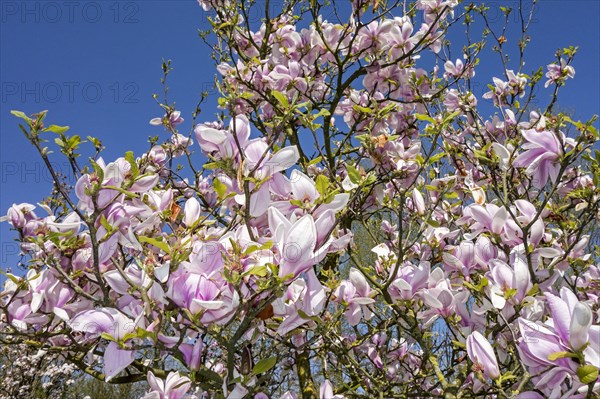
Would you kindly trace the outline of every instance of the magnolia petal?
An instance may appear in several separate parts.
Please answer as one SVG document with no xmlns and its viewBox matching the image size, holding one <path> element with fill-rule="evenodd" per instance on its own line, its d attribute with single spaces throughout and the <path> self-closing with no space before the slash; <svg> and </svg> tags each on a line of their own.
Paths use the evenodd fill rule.
<svg viewBox="0 0 600 399">
<path fill-rule="evenodd" d="M 550 293 L 544 293 L 551 312 L 552 318 L 554 322 L 554 327 L 564 344 L 568 343 L 569 341 L 571 318 L 571 312 L 567 303 L 560 298 Z"/>
<path fill-rule="evenodd" d="M 274 207 L 270 207 L 268 210 L 268 222 L 270 231 L 273 238 L 276 243 L 281 244 L 285 238 L 286 233 L 292 228 L 292 224 L 278 209 Z"/>
<path fill-rule="evenodd" d="M 283 148 L 273 155 L 269 161 L 265 164 L 269 167 L 269 175 L 272 175 L 280 171 L 285 170 L 291 167 L 296 164 L 299 159 L 299 155 L 298 150 L 296 146 L 289 146 Z"/>
<path fill-rule="evenodd" d="M 164 262 L 164 263 L 154 269 L 154 274 L 157 279 L 162 283 L 166 283 L 168 279 L 170 270 L 170 262 Z"/>
<path fill-rule="evenodd" d="M 570 324 L 570 342 L 571 346 L 574 350 L 578 350 L 586 344 L 588 343 L 589 337 L 589 332 L 592 322 L 592 312 L 589 306 L 583 302 L 579 302 L 575 305 Z"/>
<path fill-rule="evenodd" d="M 227 136 L 225 131 L 221 130 L 214 129 L 206 126 L 201 125 L 196 128 L 196 134 L 198 138 L 206 141 L 213 144 L 217 144 L 217 145 L 221 144 L 226 140 Z"/>
<path fill-rule="evenodd" d="M 425 201 L 423 196 L 420 191 L 415 188 L 413 189 L 412 198 L 413 202 L 417 212 L 420 216 L 425 214 Z"/>
<path fill-rule="evenodd" d="M 316 230 L 314 221 L 311 215 L 305 215 L 297 221 L 291 228 L 285 240 L 285 244 L 282 253 L 284 259 L 279 271 L 279 277 L 283 277 L 292 274 L 294 277 L 303 272 L 306 267 L 310 265 L 310 259 L 314 257 L 314 248 L 316 244 Z"/>
<path fill-rule="evenodd" d="M 500 373 L 496 357 L 493 349 L 490 343 L 482 334 L 475 330 L 466 340 L 467 352 L 469 357 L 473 363 L 481 364 L 484 368 L 484 373 L 490 378 L 495 379 L 499 377 Z"/>
<path fill-rule="evenodd" d="M 492 147 L 497 156 L 500 158 L 500 164 L 501 170 L 506 171 L 508 170 L 509 166 L 510 153 L 505 146 L 502 145 L 498 143 L 492 143 Z"/>
<path fill-rule="evenodd" d="M 200 217 L 200 209 L 201 211 L 200 205 L 197 199 L 192 197 L 187 200 L 185 204 L 184 211 L 184 219 L 183 221 L 186 227 L 190 228 Z"/>
<path fill-rule="evenodd" d="M 126 350 L 120 349 L 116 342 L 110 342 L 105 350 L 104 357 L 104 374 L 105 372 L 107 382 L 130 365 L 135 359 L 135 351 Z"/>
<path fill-rule="evenodd" d="M 366 296 L 369 294 L 370 290 L 369 284 L 363 274 L 357 269 L 352 267 L 349 273 L 349 279 L 352 284 L 356 287 L 356 292 L 361 296 Z"/>
<path fill-rule="evenodd" d="M 333 387 L 330 381 L 328 380 L 324 380 L 320 387 L 320 399 L 329 399 L 333 397 Z"/>
<path fill-rule="evenodd" d="M 496 213 L 493 218 L 491 226 L 491 229 L 493 233 L 499 234 L 502 230 L 507 219 L 508 215 L 506 208 L 502 207 L 496 212 Z"/>
<path fill-rule="evenodd" d="M 191 304 L 194 304 L 201 309 L 210 310 L 217 310 L 223 308 L 225 305 L 224 301 L 208 301 L 197 299 L 193 299 Z M 196 307 L 192 306 L 191 307 L 190 311 L 191 310 Z"/>
</svg>

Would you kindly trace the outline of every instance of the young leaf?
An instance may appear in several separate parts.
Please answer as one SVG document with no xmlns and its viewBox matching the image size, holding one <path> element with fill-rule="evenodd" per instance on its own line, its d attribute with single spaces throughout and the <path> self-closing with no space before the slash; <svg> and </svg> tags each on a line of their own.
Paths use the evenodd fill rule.
<svg viewBox="0 0 600 399">
<path fill-rule="evenodd" d="M 360 180 L 360 175 L 358 170 L 353 166 L 352 165 L 348 165 L 347 168 L 347 172 L 349 177 L 352 182 L 352 183 L 359 184 L 361 179 Z"/>
<path fill-rule="evenodd" d="M 285 94 L 275 90 L 271 91 L 271 93 L 280 104 L 287 108 L 289 106 L 289 102 L 287 97 Z"/>
<path fill-rule="evenodd" d="M 252 374 L 256 375 L 261 374 L 269 370 L 275 366 L 277 360 L 276 356 L 275 356 L 260 360 L 253 368 L 252 370 Z"/>
<path fill-rule="evenodd" d="M 598 367 L 589 364 L 581 366 L 577 370 L 577 374 L 582 384 L 590 384 L 598 379 L 599 371 Z"/>
<path fill-rule="evenodd" d="M 323 175 L 318 175 L 316 179 L 316 187 L 319 194 L 325 196 L 327 192 L 327 190 L 329 186 L 329 181 L 327 177 Z"/>
<path fill-rule="evenodd" d="M 26 114 L 20 111 L 12 110 L 11 109 L 11 114 L 26 121 L 28 124 L 33 120 L 26 115 Z"/>
<path fill-rule="evenodd" d="M 126 151 L 125 158 L 126 160 L 129 164 L 131 168 L 130 172 L 133 179 L 135 179 L 139 174 L 139 169 L 136 162 L 134 155 L 132 151 L 128 151 L 127 153 Z"/>
<path fill-rule="evenodd" d="M 222 183 L 219 179 L 215 178 L 213 181 L 213 183 L 215 191 L 220 199 L 221 199 L 225 196 L 227 189 L 226 185 Z"/>
<path fill-rule="evenodd" d="M 59 134 L 63 134 L 68 131 L 70 127 L 68 126 L 61 126 L 55 125 L 51 125 L 46 128 L 42 131 L 48 131 Z"/>
<path fill-rule="evenodd" d="M 148 243 L 162 250 L 168 254 L 170 254 L 171 251 L 169 245 L 165 242 L 159 240 L 155 238 L 143 236 L 138 236 L 139 241 L 144 243 Z"/>
</svg>

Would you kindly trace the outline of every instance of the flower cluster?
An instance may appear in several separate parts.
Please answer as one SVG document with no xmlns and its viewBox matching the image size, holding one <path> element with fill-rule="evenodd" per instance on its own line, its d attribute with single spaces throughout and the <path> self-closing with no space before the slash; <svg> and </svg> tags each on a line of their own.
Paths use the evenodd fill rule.
<svg viewBox="0 0 600 399">
<path fill-rule="evenodd" d="M 530 112 L 518 100 L 530 98 L 542 76 L 506 69 L 480 99 L 470 89 L 481 45 L 465 46 L 463 58 L 445 59 L 446 31 L 463 16 L 455 17 L 457 1 L 419 0 L 406 11 L 378 1 L 355 0 L 331 22 L 321 15 L 321 3 L 286 2 L 282 13 L 251 22 L 244 2 L 201 0 L 201 7 L 212 13 L 213 56 L 218 65 L 221 116 L 193 125 L 188 137 L 177 130 L 184 120 L 171 104 L 160 104 L 166 114 L 150 121 L 172 135 L 137 158 L 130 152 L 110 163 L 97 156 L 80 173 L 72 192 L 58 181 L 52 202 L 13 204 L 4 218 L 18 234 L 22 252 L 30 260 L 26 274 L 11 273 L 0 295 L 0 324 L 12 342 L 32 343 L 51 353 L 61 353 L 88 374 L 112 383 L 146 380 L 150 388 L 143 399 L 240 398 L 452 397 L 585 398 L 599 394 L 600 272 L 588 243 L 600 211 L 600 157 L 590 151 L 599 138 L 592 122 L 576 122 L 550 109 Z M 12 112 L 24 121 L 21 128 L 48 162 L 39 137 L 52 132 L 65 136 L 66 127 L 43 125 L 46 112 L 30 116 Z M 547 76 L 557 89 L 575 72 L 570 64 L 550 65 Z M 443 60 L 443 72 L 428 63 L 428 52 Z M 498 111 L 489 117 L 479 112 L 482 102 Z M 468 19 L 486 10 L 468 7 Z"/>
</svg>

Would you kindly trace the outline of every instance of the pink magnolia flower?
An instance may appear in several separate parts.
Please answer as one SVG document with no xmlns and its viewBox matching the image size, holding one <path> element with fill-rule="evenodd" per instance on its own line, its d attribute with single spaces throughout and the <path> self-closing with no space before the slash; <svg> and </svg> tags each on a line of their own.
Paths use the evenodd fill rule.
<svg viewBox="0 0 600 399">
<path fill-rule="evenodd" d="M 572 357 L 563 354 L 581 352 L 586 364 L 596 365 L 600 364 L 600 325 L 592 325 L 593 321 L 592 311 L 586 303 L 581 302 L 568 288 L 564 287 L 560 290 L 560 297 L 550 293 L 545 293 L 547 304 L 550 311 L 551 318 L 544 323 L 530 321 L 521 317 L 517 320 L 522 337 L 518 347 L 521 359 L 533 375 L 545 371 L 533 379 L 537 388 L 548 394 L 556 395 L 560 393 L 562 384 L 567 379 L 571 381 L 575 389 L 582 386 L 576 373 L 581 364 L 574 361 Z"/>
<path fill-rule="evenodd" d="M 310 215 L 305 215 L 293 222 L 287 219 L 280 211 L 273 207 L 270 207 L 268 213 L 269 228 L 272 233 L 273 240 L 276 244 L 280 255 L 279 271 L 278 273 L 279 277 L 291 276 L 293 278 L 306 271 L 325 257 L 327 251 L 327 247 L 317 247 L 317 233 L 314 218 Z"/>
<path fill-rule="evenodd" d="M 559 64 L 554 63 L 547 66 L 548 70 L 545 76 L 549 79 L 545 83 L 546 88 L 551 84 L 555 84 L 560 85 L 564 84 L 567 78 L 574 78 L 575 73 L 575 69 L 571 65 L 567 65 L 566 60 L 562 57 Z"/>
<path fill-rule="evenodd" d="M 465 276 L 469 276 L 478 269 L 487 269 L 491 260 L 497 258 L 497 249 L 487 237 L 480 235 L 475 243 L 466 240 L 461 242 L 459 246 L 454 248 L 453 252 L 444 252 L 442 256 L 448 272 L 455 271 Z M 450 251 L 453 247 L 446 247 Z"/>
<path fill-rule="evenodd" d="M 462 60 L 458 58 L 454 64 L 451 60 L 446 61 L 444 65 L 444 69 L 445 71 L 444 75 L 444 79 L 448 80 L 452 78 L 457 78 L 464 74 L 463 78 L 464 77 L 473 77 L 475 73 L 473 67 L 466 68 Z"/>
<path fill-rule="evenodd" d="M 186 227 L 190 228 L 197 222 L 200 217 L 200 210 L 201 212 L 200 204 L 196 198 L 192 197 L 187 200 L 184 207 L 184 217 L 183 221 Z"/>
<path fill-rule="evenodd" d="M 503 309 L 507 302 L 513 304 L 517 304 L 521 303 L 532 286 L 530 273 L 526 261 L 522 256 L 515 255 L 511 266 L 504 262 L 497 259 L 491 260 L 490 271 L 487 275 L 490 281 L 488 288 L 489 295 L 493 306 L 499 309 Z"/>
<path fill-rule="evenodd" d="M 493 349 L 490 343 L 482 334 L 477 331 L 475 331 L 468 336 L 466 341 L 467 351 L 469 358 L 473 363 L 473 369 L 477 371 L 482 371 L 484 375 L 492 379 L 497 379 L 500 375 L 498 363 Z"/>
<path fill-rule="evenodd" d="M 69 323 L 70 327 L 75 331 L 83 332 L 88 334 L 88 338 L 96 338 L 102 334 L 107 334 L 116 340 L 109 343 L 104 351 L 104 370 L 107 380 L 111 379 L 131 364 L 135 359 L 136 355 L 136 351 L 132 350 L 121 349 L 116 341 L 122 341 L 125 335 L 134 331 L 138 325 L 139 321 L 135 321 L 124 315 L 121 311 L 111 308 L 99 308 L 101 309 L 88 310 L 78 314 Z"/>
<path fill-rule="evenodd" d="M 418 267 L 411 264 L 405 264 L 399 269 L 398 274 L 390 286 L 388 290 L 394 300 L 409 300 L 427 287 L 431 271 L 429 262 L 421 262 Z"/>
<path fill-rule="evenodd" d="M 239 115 L 232 119 L 228 130 L 218 129 L 205 124 L 198 125 L 195 129 L 195 134 L 199 144 L 203 151 L 210 154 L 214 154 L 221 159 L 238 159 L 240 148 L 245 148 L 248 142 L 250 135 L 250 125 L 246 116 Z"/>
<path fill-rule="evenodd" d="M 525 94 L 525 86 L 528 80 L 521 74 L 516 74 L 511 70 L 507 70 L 506 73 L 509 81 L 504 81 L 496 77 L 493 78 L 494 86 L 491 90 L 483 95 L 483 98 L 488 99 L 493 99 L 494 105 L 498 107 L 506 105 L 508 96 L 518 96 L 523 97 Z"/>
<path fill-rule="evenodd" d="M 324 380 L 320 387 L 320 399 L 343 399 L 346 397 L 338 394 L 334 395 L 333 386 L 329 380 Z"/>
<path fill-rule="evenodd" d="M 151 389 L 142 399 L 183 399 L 191 386 L 191 382 L 189 378 L 181 375 L 177 372 L 170 372 L 165 380 L 159 379 L 149 370 L 147 377 L 147 379 Z"/>
<path fill-rule="evenodd" d="M 202 358 L 201 357 L 204 346 L 201 338 L 199 336 L 194 344 L 186 343 L 182 343 L 178 348 L 183 355 L 185 362 L 187 366 L 190 370 L 198 370 L 200 366 Z"/>
<path fill-rule="evenodd" d="M 272 81 L 271 87 L 276 90 L 281 92 L 285 92 L 293 87 L 301 93 L 307 92 L 307 83 L 306 78 L 303 77 L 301 66 L 297 61 L 290 61 L 287 67 L 283 65 L 276 65 L 273 70 L 269 73 L 268 78 L 271 83 Z"/>
<path fill-rule="evenodd" d="M 151 119 L 149 123 L 155 126 L 159 126 L 163 125 L 166 120 L 166 124 L 171 128 L 173 128 L 177 125 L 183 122 L 184 120 L 181 116 L 181 112 L 179 111 L 173 111 L 169 116 L 167 120 L 167 114 L 166 114 L 161 118 L 155 118 Z"/>
<path fill-rule="evenodd" d="M 559 160 L 563 153 L 563 149 L 561 143 L 553 132 L 545 130 L 539 132 L 533 129 L 523 130 L 521 133 L 526 142 L 523 147 L 526 151 L 519 155 L 514 161 L 514 166 L 527 168 L 526 173 L 533 177 L 533 186 L 539 189 L 543 188 L 546 184 L 549 178 L 552 182 L 556 181 L 560 168 Z"/>
<path fill-rule="evenodd" d="M 360 30 L 357 37 L 358 41 L 358 51 L 369 49 L 370 51 L 374 51 L 384 49 L 387 45 L 386 37 L 390 32 L 394 25 L 393 20 L 386 19 L 381 22 L 377 21 L 373 21 Z"/>
<path fill-rule="evenodd" d="M 25 227 L 26 223 L 37 218 L 36 214 L 32 211 L 36 208 L 34 205 L 27 203 L 23 203 L 19 204 L 13 204 L 9 209 L 6 216 L 0 217 L 0 221 L 3 221 L 7 220 L 14 228 L 21 228 Z"/>
<path fill-rule="evenodd" d="M 389 33 L 389 38 L 388 40 L 391 47 L 391 55 L 394 59 L 398 59 L 403 55 L 412 50 L 419 41 L 419 37 L 415 36 L 412 36 L 414 29 L 411 19 L 407 16 L 402 17 L 395 17 L 394 19 L 395 23 Z"/>
<path fill-rule="evenodd" d="M 369 320 L 373 314 L 367 306 L 376 302 L 372 297 L 369 285 L 363 274 L 355 268 L 351 268 L 349 274 L 349 280 L 345 280 L 341 282 L 335 293 L 338 301 L 347 304 L 346 316 L 350 325 L 354 326 L 359 324 L 363 313 L 365 320 Z"/>
<path fill-rule="evenodd" d="M 500 207 L 490 203 L 483 205 L 473 204 L 463 209 L 464 216 L 458 221 L 461 223 L 468 221 L 470 222 L 470 229 L 472 233 L 465 235 L 465 238 L 470 239 L 477 237 L 481 232 L 487 232 L 501 235 L 504 231 L 507 221 L 510 217 L 505 207 Z"/>
<path fill-rule="evenodd" d="M 514 243 L 522 243 L 522 228 L 530 224 L 535 219 L 529 230 L 528 237 L 528 243 L 530 243 L 537 247 L 543 239 L 545 231 L 545 225 L 541 216 L 533 204 L 525 200 L 516 200 L 515 203 L 516 211 L 518 211 L 515 221 L 511 219 L 507 220 L 507 226 L 505 230 L 508 240 Z"/>
<path fill-rule="evenodd" d="M 132 264 L 126 267 L 123 274 L 117 269 L 110 270 L 104 273 L 103 277 L 114 292 L 126 297 L 130 296 L 132 288 L 129 282 L 133 283 L 135 287 L 149 287 L 147 292 L 148 298 L 153 300 L 158 304 L 166 304 L 165 294 L 163 289 L 159 283 L 153 280 L 156 276 L 160 282 L 165 282 L 167 277 L 163 274 L 168 272 L 169 265 L 168 261 L 165 265 L 155 268 L 154 276 L 147 274 L 145 270 L 136 264 Z M 138 295 L 137 292 L 131 295 Z"/>
<path fill-rule="evenodd" d="M 306 279 L 299 278 L 289 285 L 287 290 L 283 297 L 273 302 L 274 314 L 286 317 L 277 330 L 278 335 L 284 335 L 293 330 L 307 323 L 310 323 L 310 320 L 300 315 L 299 310 L 308 316 L 316 316 L 322 311 L 326 300 L 325 292 L 314 271 L 311 268 L 306 274 Z"/>
<path fill-rule="evenodd" d="M 205 275 L 185 271 L 180 267 L 179 271 L 174 272 L 168 283 L 169 287 L 167 294 L 177 305 L 189 310 L 193 315 L 201 315 L 201 319 L 202 323 L 225 323 L 231 316 L 239 304 L 239 295 L 233 288 L 221 281 L 207 278 Z"/>
<path fill-rule="evenodd" d="M 560 297 L 554 295 L 550 293 L 544 293 L 551 311 L 554 327 L 563 343 L 567 344 L 573 350 L 579 350 L 589 341 L 591 333 L 597 328 L 590 330 L 592 326 L 592 311 L 586 303 L 578 301 L 577 297 L 567 288 L 563 287 L 560 291 Z M 598 360 L 597 346 L 591 349 L 589 354 L 593 360 Z"/>
</svg>

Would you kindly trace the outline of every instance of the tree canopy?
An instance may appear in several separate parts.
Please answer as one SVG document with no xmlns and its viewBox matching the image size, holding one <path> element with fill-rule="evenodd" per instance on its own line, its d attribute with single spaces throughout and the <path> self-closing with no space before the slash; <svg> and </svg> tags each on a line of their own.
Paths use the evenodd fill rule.
<svg viewBox="0 0 600 399">
<path fill-rule="evenodd" d="M 153 138 L 148 152 L 106 160 L 99 138 L 70 135 L 68 127 L 49 123 L 46 110 L 33 115 L 13 110 L 25 138 L 36 148 L 55 181 L 51 196 L 38 204 L 13 204 L 4 219 L 12 226 L 28 261 L 25 274 L 11 273 L 0 295 L 0 341 L 53 355 L 89 376 L 114 384 L 148 381 L 147 399 L 216 398 L 520 398 L 593 398 L 600 394 L 600 270 L 589 237 L 599 218 L 600 156 L 595 116 L 581 122 L 558 110 L 560 89 L 575 77 L 576 46 L 558 50 L 550 64 L 532 69 L 525 62 L 529 28 L 535 4 L 523 3 L 516 9 L 499 7 L 504 19 L 493 25 L 486 5 L 461 4 L 456 0 L 354 0 L 348 4 L 287 0 L 275 7 L 270 1 L 199 0 L 213 29 L 199 34 L 210 47 L 216 68 L 220 114 L 211 119 L 200 110 L 203 97 L 190 117 L 182 114 L 167 97 L 170 62 L 163 62 L 164 95 L 154 96 L 162 114 L 149 122 L 170 135 L 163 143 Z M 486 62 L 496 63 L 501 71 L 480 94 L 473 89 L 484 49 L 489 49 Z M 66 157 L 78 182 L 71 188 L 50 161 L 56 156 Z M 80 155 L 91 148 L 92 157 L 82 162 Z M 508 30 L 518 40 L 507 41 Z"/>
</svg>

